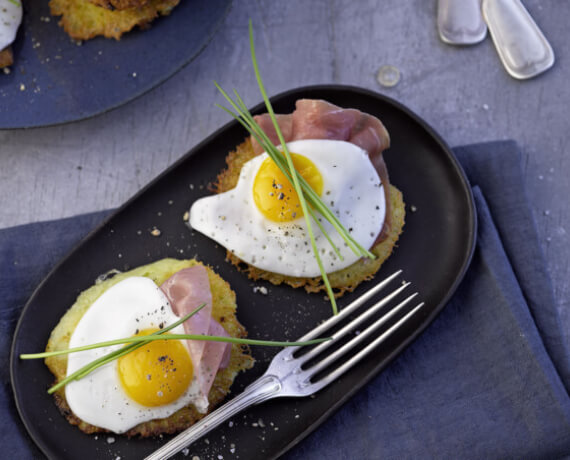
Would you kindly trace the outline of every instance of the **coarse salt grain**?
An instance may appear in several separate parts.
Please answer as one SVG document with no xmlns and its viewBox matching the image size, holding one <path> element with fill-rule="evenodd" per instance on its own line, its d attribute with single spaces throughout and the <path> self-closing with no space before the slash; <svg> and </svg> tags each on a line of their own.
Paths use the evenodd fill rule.
<svg viewBox="0 0 570 460">
<path fill-rule="evenodd" d="M 258 292 L 264 295 L 266 295 L 268 294 L 268 290 L 266 287 L 262 286 L 256 286 L 253 288 L 253 292 L 255 293 L 259 293 Z"/>
</svg>

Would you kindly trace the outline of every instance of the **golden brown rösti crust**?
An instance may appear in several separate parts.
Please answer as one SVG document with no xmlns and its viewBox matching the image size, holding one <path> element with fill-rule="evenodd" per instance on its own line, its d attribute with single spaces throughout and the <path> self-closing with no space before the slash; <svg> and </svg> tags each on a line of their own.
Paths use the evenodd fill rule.
<svg viewBox="0 0 570 460">
<path fill-rule="evenodd" d="M 159 285 L 176 272 L 184 268 L 201 263 L 194 260 L 184 260 L 165 259 L 118 275 L 102 283 L 107 285 L 95 285 L 81 293 L 74 305 L 69 309 L 52 332 L 45 351 L 67 349 L 73 330 L 89 306 L 105 290 L 128 276 L 146 276 L 152 279 Z M 236 317 L 236 296 L 230 285 L 206 265 L 213 298 L 212 315 L 226 330 L 232 337 L 246 337 L 247 333 Z M 208 396 L 210 412 L 225 399 L 237 374 L 252 367 L 254 363 L 248 346 L 233 344 L 229 365 L 217 374 Z M 167 418 L 141 423 L 124 434 L 129 437 L 147 437 L 177 433 L 187 428 L 205 416 L 190 405 L 179 410 Z M 90 434 L 108 431 L 85 422 L 72 413 L 65 399 L 65 392 L 63 388 L 54 393 L 55 401 L 61 412 L 72 425 L 77 425 L 81 431 Z M 45 359 L 46 364 L 55 377 L 55 384 L 66 377 L 67 357 L 63 355 Z"/>
<path fill-rule="evenodd" d="M 374 246 L 370 251 L 377 257 L 373 260 L 369 259 L 361 259 L 350 266 L 336 272 L 328 274 L 329 281 L 335 293 L 335 297 L 341 297 L 344 293 L 353 291 L 361 282 L 372 279 L 383 263 L 391 254 L 396 245 L 405 223 L 405 205 L 402 194 L 395 186 L 391 185 L 385 191 L 389 205 L 386 210 L 391 213 L 390 225 L 385 234 L 385 238 Z M 302 278 L 286 276 L 256 268 L 244 262 L 227 250 L 227 260 L 253 280 L 264 279 L 276 285 L 285 283 L 295 288 L 303 287 L 307 292 L 317 292 L 326 290 L 321 277 L 309 278 Z M 242 144 L 238 145 L 236 149 L 228 154 L 226 158 L 227 168 L 219 174 L 216 181 L 211 187 L 212 191 L 216 193 L 222 193 L 232 189 L 236 186 L 240 172 L 244 164 L 256 155 L 252 147 L 250 139 L 248 137 Z"/>
<path fill-rule="evenodd" d="M 88 0 L 89 2 L 101 7 L 111 10 L 123 10 L 131 8 L 139 8 L 144 6 L 149 3 L 150 0 Z"/>
<path fill-rule="evenodd" d="M 122 35 L 137 26 L 143 28 L 147 26 L 155 19 L 160 16 L 168 15 L 180 0 L 150 0 L 142 6 L 120 10 L 112 10 L 104 8 L 87 0 L 50 0 L 49 4 L 52 16 L 61 16 L 59 24 L 71 38 L 78 40 L 88 40 L 97 36 L 102 36 L 119 40 Z M 134 1 L 132 0 L 120 0 L 124 1 Z"/>
<path fill-rule="evenodd" d="M 11 46 L 8 46 L 0 51 L 0 69 L 6 67 L 11 66 L 13 63 L 13 55 L 12 51 Z"/>
</svg>

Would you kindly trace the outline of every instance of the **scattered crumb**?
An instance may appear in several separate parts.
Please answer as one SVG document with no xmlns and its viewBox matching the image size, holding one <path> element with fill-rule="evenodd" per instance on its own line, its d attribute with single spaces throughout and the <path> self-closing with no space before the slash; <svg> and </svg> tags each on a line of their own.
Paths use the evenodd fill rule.
<svg viewBox="0 0 570 460">
<path fill-rule="evenodd" d="M 539 180 L 543 180 L 544 178 L 544 176 L 543 175 L 539 175 L 538 178 Z"/>
<path fill-rule="evenodd" d="M 229 428 L 233 427 L 234 423 L 233 421 L 229 421 L 228 423 L 228 427 L 231 427 Z"/>
<path fill-rule="evenodd" d="M 415 205 L 411 205 L 410 207 L 410 211 L 412 212 L 416 212 L 417 211 L 417 207 Z"/>
<path fill-rule="evenodd" d="M 151 235 L 157 237 L 161 235 L 161 231 L 158 228 L 154 227 L 150 232 Z"/>
<path fill-rule="evenodd" d="M 115 438 L 113 437 L 107 437 L 106 442 L 109 444 L 113 444 L 115 442 Z"/>
<path fill-rule="evenodd" d="M 136 78 L 137 77 L 137 73 L 135 72 L 133 72 L 132 75 L 133 78 Z"/>
<path fill-rule="evenodd" d="M 544 213 L 545 216 L 549 216 L 550 214 L 550 210 L 545 210 Z"/>
<path fill-rule="evenodd" d="M 253 288 L 253 292 L 255 293 L 259 293 L 258 292 L 264 295 L 266 295 L 268 294 L 268 290 L 266 287 L 262 286 L 256 286 Z"/>
<path fill-rule="evenodd" d="M 186 211 L 183 216 L 183 221 L 188 222 L 189 218 L 189 211 Z"/>
<path fill-rule="evenodd" d="M 11 73 L 11 69 L 8 67 L 4 67 L 3 70 L 4 74 L 9 75 Z"/>
<path fill-rule="evenodd" d="M 24 84 L 22 83 L 21 82 L 19 89 L 20 87 L 20 91 L 25 91 L 26 88 Z"/>
<path fill-rule="evenodd" d="M 265 424 L 263 420 L 260 418 L 257 423 L 258 423 L 259 427 L 264 428 L 265 428 Z"/>
</svg>

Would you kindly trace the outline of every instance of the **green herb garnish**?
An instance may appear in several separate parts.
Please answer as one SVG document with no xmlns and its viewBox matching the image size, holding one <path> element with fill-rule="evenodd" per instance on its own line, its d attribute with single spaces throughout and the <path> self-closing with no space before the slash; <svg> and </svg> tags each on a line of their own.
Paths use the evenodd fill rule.
<svg viewBox="0 0 570 460">
<path fill-rule="evenodd" d="M 293 342 L 271 341 L 238 338 L 187 334 L 164 334 L 184 322 L 203 308 L 207 304 L 203 303 L 193 311 L 167 327 L 146 336 L 136 336 L 108 341 L 64 350 L 31 354 L 21 354 L 19 359 L 38 359 L 62 355 L 115 345 L 126 344 L 130 344 L 121 349 L 111 352 L 89 363 L 56 384 L 49 388 L 48 393 L 51 394 L 72 381 L 78 380 L 84 377 L 98 368 L 123 356 L 155 340 L 198 340 L 224 342 L 239 344 L 286 347 L 287 346 L 304 346 L 316 344 L 331 339 L 327 338 L 318 339 L 302 342 Z"/>
<path fill-rule="evenodd" d="M 19 1 L 15 0 L 8 0 L 8 1 L 16 6 L 21 6 L 21 3 Z"/>
<path fill-rule="evenodd" d="M 315 210 L 330 223 L 356 255 L 373 259 L 375 255 L 358 244 L 334 214 L 324 203 L 318 195 L 296 170 L 263 84 L 257 63 L 254 44 L 252 23 L 250 19 L 249 26 L 249 36 L 251 55 L 254 71 L 261 94 L 281 144 L 281 150 L 274 146 L 265 133 L 256 122 L 238 93 L 234 89 L 235 101 L 214 81 L 216 87 L 230 104 L 235 112 L 225 107 L 217 105 L 238 121 L 264 149 L 292 184 L 297 192 L 307 227 L 307 231 L 310 237 L 312 248 L 335 315 L 338 313 L 335 297 L 317 248 L 311 222 L 312 218 L 331 245 L 338 257 L 342 260 L 341 254 L 328 235 L 315 213 Z"/>
</svg>

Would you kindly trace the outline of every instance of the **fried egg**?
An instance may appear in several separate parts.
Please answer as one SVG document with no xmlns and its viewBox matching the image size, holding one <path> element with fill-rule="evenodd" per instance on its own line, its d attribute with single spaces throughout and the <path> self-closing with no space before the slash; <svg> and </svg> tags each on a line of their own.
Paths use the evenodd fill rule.
<svg viewBox="0 0 570 460">
<path fill-rule="evenodd" d="M 315 277 L 321 274 L 312 250 L 306 223 L 294 188 L 267 154 L 263 153 L 244 164 L 236 187 L 224 193 L 199 199 L 191 206 L 189 222 L 192 228 L 215 240 L 245 262 L 263 270 L 295 277 Z M 367 249 L 371 247 L 382 229 L 386 211 L 384 187 L 366 152 L 354 144 L 343 141 L 329 140 L 301 140 L 288 143 L 288 148 L 293 156 L 295 167 L 358 243 Z M 349 266 L 359 259 L 329 222 L 319 215 L 318 219 L 332 241 L 338 248 L 342 257 L 336 255 L 326 237 L 313 220 L 312 227 L 316 242 L 326 272 L 330 273 Z"/>
<path fill-rule="evenodd" d="M 202 395 L 196 378 L 186 341 L 162 340 L 152 342 L 118 359 L 104 365 L 81 379 L 67 384 L 65 391 L 65 397 L 73 413 L 85 422 L 119 433 L 123 433 L 140 423 L 154 419 L 167 417 L 188 404 L 193 404 L 202 413 L 206 412 L 208 404 L 207 396 Z M 173 312 L 165 295 L 153 281 L 145 277 L 132 277 L 121 281 L 104 292 L 91 306 L 80 320 L 71 337 L 69 344 L 70 348 L 139 335 L 149 334 L 173 323 L 179 319 Z M 87 364 L 123 346 L 117 345 L 69 354 L 67 372 L 68 376 Z M 184 327 L 180 325 L 168 332 L 175 334 L 184 334 Z"/>
<path fill-rule="evenodd" d="M 15 39 L 17 31 L 22 19 L 22 5 L 20 0 L 0 0 L 0 51 L 10 45 Z"/>
</svg>

